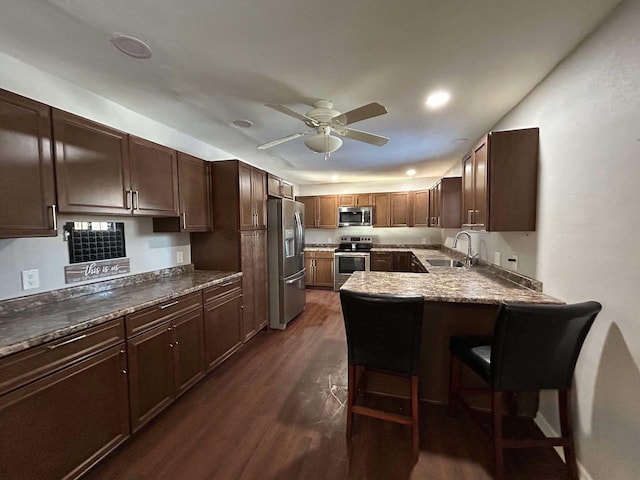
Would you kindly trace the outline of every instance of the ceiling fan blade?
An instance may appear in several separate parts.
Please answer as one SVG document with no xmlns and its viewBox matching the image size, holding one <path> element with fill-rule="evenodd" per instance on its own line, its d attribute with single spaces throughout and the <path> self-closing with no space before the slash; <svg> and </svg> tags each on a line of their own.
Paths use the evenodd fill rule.
<svg viewBox="0 0 640 480">
<path fill-rule="evenodd" d="M 303 132 L 299 132 L 268 142 L 257 147 L 259 149 L 267 149 L 272 147 L 289 141 L 309 134 L 315 131 L 313 130 L 308 130 Z"/>
<path fill-rule="evenodd" d="M 351 124 L 388 113 L 386 108 L 377 102 L 373 102 L 337 116 L 332 119 L 331 123 L 335 125 L 342 125 L 342 126 Z"/>
<path fill-rule="evenodd" d="M 333 131 L 346 138 L 370 144 L 377 146 L 383 146 L 389 142 L 389 138 L 378 135 L 365 132 L 349 128 L 339 128 L 332 128 L 332 132 Z"/>
<path fill-rule="evenodd" d="M 318 126 L 318 122 L 310 117 L 307 116 L 282 105 L 276 104 L 266 104 L 265 106 L 302 121 L 306 123 L 314 126 Z"/>
</svg>

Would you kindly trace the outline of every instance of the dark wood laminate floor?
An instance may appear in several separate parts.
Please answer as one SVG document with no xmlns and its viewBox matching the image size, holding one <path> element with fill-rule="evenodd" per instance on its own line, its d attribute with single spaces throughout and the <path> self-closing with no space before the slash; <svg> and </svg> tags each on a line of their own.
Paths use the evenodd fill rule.
<svg viewBox="0 0 640 480">
<path fill-rule="evenodd" d="M 456 418 L 449 418 L 444 407 L 422 404 L 421 409 L 421 452 L 416 463 L 411 458 L 410 432 L 407 427 L 364 417 L 356 417 L 351 449 L 345 440 L 346 346 L 338 294 L 330 291 L 308 290 L 306 311 L 283 332 L 261 333 L 238 354 L 211 374 L 90 472 L 85 479 L 153 479 L 226 480 L 245 479 L 278 480 L 301 479 L 318 480 L 363 479 L 372 480 L 439 479 L 482 480 L 491 478 L 492 450 L 488 437 L 460 411 Z M 508 479 L 565 479 L 563 464 L 551 449 L 507 451 Z M 391 408 L 404 408 L 402 400 L 377 398 Z"/>
</svg>

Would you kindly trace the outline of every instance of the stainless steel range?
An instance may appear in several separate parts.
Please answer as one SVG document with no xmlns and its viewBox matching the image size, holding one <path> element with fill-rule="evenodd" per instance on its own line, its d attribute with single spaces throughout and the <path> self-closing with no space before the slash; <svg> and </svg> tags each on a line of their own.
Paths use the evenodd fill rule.
<svg viewBox="0 0 640 480">
<path fill-rule="evenodd" d="M 370 271 L 370 251 L 373 245 L 372 237 L 357 236 L 345 236 L 340 238 L 340 246 L 335 250 L 334 259 L 334 290 L 338 291 L 354 271 Z"/>
</svg>

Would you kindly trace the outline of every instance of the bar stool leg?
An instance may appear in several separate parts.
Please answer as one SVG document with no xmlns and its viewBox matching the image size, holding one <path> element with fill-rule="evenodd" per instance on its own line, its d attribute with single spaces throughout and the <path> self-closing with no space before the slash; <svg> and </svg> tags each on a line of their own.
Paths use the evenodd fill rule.
<svg viewBox="0 0 640 480">
<path fill-rule="evenodd" d="M 411 376 L 411 405 L 412 427 L 412 449 L 414 458 L 417 458 L 419 454 L 419 376 Z"/>
<path fill-rule="evenodd" d="M 577 466 L 571 421 L 571 390 L 560 390 L 558 393 L 558 402 L 560 418 L 561 433 L 562 437 L 568 441 L 568 445 L 563 447 L 567 469 L 571 480 L 578 480 L 579 476 Z"/>
<path fill-rule="evenodd" d="M 356 393 L 355 391 L 356 387 L 356 365 L 348 365 L 348 388 L 347 411 L 347 421 L 346 436 L 349 440 L 352 436 L 353 412 L 353 406 L 355 401 Z"/>
<path fill-rule="evenodd" d="M 494 448 L 495 476 L 496 480 L 502 480 L 504 477 L 504 461 L 503 448 L 502 425 L 502 391 L 492 391 L 493 433 Z"/>
</svg>

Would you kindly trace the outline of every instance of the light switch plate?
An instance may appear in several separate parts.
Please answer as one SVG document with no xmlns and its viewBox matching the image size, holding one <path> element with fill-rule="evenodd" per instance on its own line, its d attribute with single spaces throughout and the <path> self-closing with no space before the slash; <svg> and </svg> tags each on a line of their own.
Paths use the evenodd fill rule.
<svg viewBox="0 0 640 480">
<path fill-rule="evenodd" d="M 33 269 L 29 270 L 21 271 L 22 275 L 22 286 L 23 290 L 35 289 L 40 287 L 39 273 L 39 269 Z"/>
<path fill-rule="evenodd" d="M 494 252 L 494 264 L 500 266 L 501 264 L 501 253 L 499 252 Z"/>
<path fill-rule="evenodd" d="M 176 260 L 178 264 L 180 264 L 184 262 L 184 252 L 180 250 L 179 249 L 176 253 Z"/>
<path fill-rule="evenodd" d="M 427 238 L 426 237 L 422 237 L 421 239 L 421 243 L 424 244 L 428 243 L 427 242 Z"/>
</svg>

